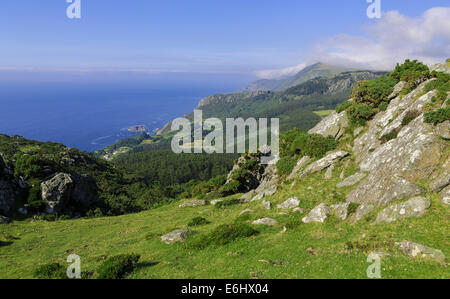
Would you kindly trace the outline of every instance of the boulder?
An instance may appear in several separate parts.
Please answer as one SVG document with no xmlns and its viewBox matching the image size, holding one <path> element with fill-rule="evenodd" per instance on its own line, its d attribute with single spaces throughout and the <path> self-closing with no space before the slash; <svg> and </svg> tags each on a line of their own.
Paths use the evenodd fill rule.
<svg viewBox="0 0 450 299">
<path fill-rule="evenodd" d="M 307 175 L 319 172 L 335 163 L 339 161 L 343 158 L 349 155 L 349 153 L 344 151 L 336 151 L 329 154 L 325 157 L 315 162 L 314 162 L 307 167 L 302 174 L 301 177 L 305 177 Z"/>
<path fill-rule="evenodd" d="M 3 216 L 0 215 L 0 224 L 6 224 L 11 223 L 11 219 L 7 217 Z"/>
<path fill-rule="evenodd" d="M 450 185 L 449 185 L 440 192 L 439 196 L 443 204 L 448 205 L 450 204 Z"/>
<path fill-rule="evenodd" d="M 407 84 L 408 83 L 404 81 L 400 81 L 399 84 L 398 82 L 394 88 L 394 90 L 388 98 L 388 100 L 391 100 L 397 97 L 403 89 Z"/>
<path fill-rule="evenodd" d="M 253 213 L 254 211 L 250 209 L 246 209 L 242 211 L 239 215 L 240 216 L 247 213 Z"/>
<path fill-rule="evenodd" d="M 338 188 L 342 188 L 352 186 L 356 184 L 366 177 L 366 174 L 362 173 L 357 173 L 347 178 L 343 181 L 337 184 L 336 187 Z"/>
<path fill-rule="evenodd" d="M 276 207 L 279 209 L 281 209 L 286 210 L 298 207 L 300 203 L 300 200 L 297 198 L 290 198 L 281 204 Z"/>
<path fill-rule="evenodd" d="M 444 122 L 436 126 L 436 127 L 435 131 L 437 135 L 446 140 L 450 140 L 450 121 L 448 120 Z"/>
<path fill-rule="evenodd" d="M 381 211 L 378 215 L 375 222 L 378 223 L 390 223 L 403 218 L 419 217 L 423 216 L 427 209 L 431 206 L 431 202 L 429 198 L 420 197 L 416 197 L 411 199 L 406 202 L 390 206 Z"/>
<path fill-rule="evenodd" d="M 312 159 L 308 156 L 304 156 L 299 160 L 289 176 L 288 175 L 287 180 L 290 180 L 296 178 L 300 173 L 301 169 L 305 167 L 306 165 L 312 161 Z"/>
<path fill-rule="evenodd" d="M 344 111 L 340 113 L 334 112 L 326 117 L 320 122 L 312 129 L 307 133 L 314 134 L 319 134 L 323 136 L 331 136 L 337 139 L 340 139 L 344 133 L 346 128 L 349 124 L 349 120 L 346 112 Z"/>
<path fill-rule="evenodd" d="M 301 220 L 305 223 L 318 222 L 323 223 L 328 217 L 331 213 L 332 212 L 331 208 L 327 205 L 323 203 L 316 207 L 305 217 Z"/>
<path fill-rule="evenodd" d="M 179 207 L 183 208 L 184 207 L 195 207 L 204 206 L 208 203 L 204 200 L 189 200 L 191 201 L 187 201 L 179 205 Z"/>
<path fill-rule="evenodd" d="M 350 203 L 344 203 L 340 204 L 336 204 L 331 206 L 331 208 L 336 215 L 336 216 L 342 220 L 346 220 L 348 216 L 348 209 L 350 205 Z"/>
<path fill-rule="evenodd" d="M 446 258 L 442 251 L 440 250 L 435 249 L 416 243 L 409 241 L 404 240 L 404 241 L 395 243 L 405 254 L 413 258 L 419 257 L 426 258 L 430 258 L 442 263 L 444 263 Z"/>
<path fill-rule="evenodd" d="M 324 178 L 327 180 L 330 180 L 332 178 L 333 174 L 333 169 L 334 171 L 335 165 L 333 164 L 327 168 Z"/>
<path fill-rule="evenodd" d="M 255 201 L 260 200 L 267 196 L 271 196 L 275 194 L 277 190 L 277 185 L 272 185 L 265 189 L 258 191 L 259 188 L 254 192 L 258 194 L 249 200 L 247 201 L 244 202 L 251 202 Z"/>
<path fill-rule="evenodd" d="M 0 178 L 0 212 L 6 214 L 8 213 L 15 200 L 15 194 L 14 190 L 13 185 L 9 180 Z"/>
<path fill-rule="evenodd" d="M 180 229 L 172 232 L 161 237 L 161 240 L 167 244 L 172 244 L 178 242 L 185 242 L 190 231 L 191 230 L 184 229 Z"/>
<path fill-rule="evenodd" d="M 275 220 L 271 218 L 263 218 L 252 222 L 252 224 L 257 225 L 261 225 L 274 226 L 278 224 L 279 223 Z"/>
<path fill-rule="evenodd" d="M 261 204 L 264 209 L 268 210 L 272 209 L 271 208 L 272 203 L 269 201 L 263 201 L 262 204 Z"/>
<path fill-rule="evenodd" d="M 376 207 L 375 205 L 371 204 L 361 204 L 356 210 L 354 215 L 354 219 L 355 221 L 359 221 L 372 212 Z"/>
</svg>

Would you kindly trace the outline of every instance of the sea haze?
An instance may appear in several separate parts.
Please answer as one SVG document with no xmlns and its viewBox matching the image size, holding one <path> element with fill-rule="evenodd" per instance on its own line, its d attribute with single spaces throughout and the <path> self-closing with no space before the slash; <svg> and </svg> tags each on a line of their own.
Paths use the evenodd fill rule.
<svg viewBox="0 0 450 299">
<path fill-rule="evenodd" d="M 201 99 L 211 94 L 231 92 L 243 86 L 250 78 L 225 77 L 197 75 L 176 75 L 155 76 L 122 74 L 118 75 L 80 74 L 76 76 L 64 74 L 57 77 L 37 73 L 13 74 L 8 77 L 3 72 L 0 76 L 0 133 L 11 135 L 20 135 L 30 139 L 57 142 L 86 151 L 95 151 L 126 137 L 137 135 L 126 131 L 131 125 L 145 125 L 150 131 L 161 127 L 169 121 L 192 111 Z"/>
</svg>

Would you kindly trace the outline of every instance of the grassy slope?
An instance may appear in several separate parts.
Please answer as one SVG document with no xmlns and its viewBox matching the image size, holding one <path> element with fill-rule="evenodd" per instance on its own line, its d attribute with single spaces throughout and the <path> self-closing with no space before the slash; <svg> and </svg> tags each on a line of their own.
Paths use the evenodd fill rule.
<svg viewBox="0 0 450 299">
<path fill-rule="evenodd" d="M 232 206 L 222 210 L 209 206 L 193 208 L 181 208 L 174 204 L 138 214 L 107 218 L 73 220 L 56 222 L 16 222 L 12 225 L 0 225 L 0 240 L 12 242 L 12 244 L 0 247 L 0 278 L 30 278 L 34 268 L 41 264 L 57 261 L 63 263 L 70 253 L 79 254 L 82 260 L 82 270 L 95 270 L 107 256 L 134 252 L 142 255 L 140 267 L 129 277 L 134 278 L 352 278 L 366 278 L 366 270 L 369 265 L 366 261 L 368 251 L 387 251 L 391 255 L 382 258 L 382 278 L 450 278 L 449 267 L 430 260 L 412 260 L 399 251 L 392 243 L 406 239 L 442 250 L 446 256 L 450 256 L 450 245 L 448 237 L 449 217 L 449 208 L 445 206 L 433 194 L 431 209 L 421 218 L 404 220 L 391 224 L 374 225 L 364 220 L 356 224 L 330 217 L 325 224 L 304 224 L 299 222 L 304 214 L 281 215 L 276 207 L 269 211 L 262 209 L 260 201 L 246 204 Z M 271 217 L 277 219 L 281 225 L 272 228 L 257 227 L 261 231 L 259 235 L 217 248 L 212 247 L 201 250 L 188 249 L 184 244 L 166 245 L 160 241 L 160 236 L 177 228 L 186 228 L 189 220 L 196 216 L 206 217 L 212 223 L 195 229 L 192 238 L 207 233 L 219 225 L 232 222 L 242 210 L 249 207 L 255 211 L 251 218 Z M 285 183 L 277 194 L 267 199 L 277 205 L 293 195 L 301 199 L 301 207 L 308 211 L 320 202 L 335 203 L 340 202 L 352 187 L 337 191 L 334 186 L 343 167 L 342 163 L 334 171 L 334 179 L 325 182 L 322 173 L 294 183 Z M 355 172 L 355 166 L 346 167 L 346 176 Z M 281 233 L 282 225 L 290 224 L 286 233 Z M 312 191 L 307 190 L 309 186 L 313 187 Z"/>
</svg>

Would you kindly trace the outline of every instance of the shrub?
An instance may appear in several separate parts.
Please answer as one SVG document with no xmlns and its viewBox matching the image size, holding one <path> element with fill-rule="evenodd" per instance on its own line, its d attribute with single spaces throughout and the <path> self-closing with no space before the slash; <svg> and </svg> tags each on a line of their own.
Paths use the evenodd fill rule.
<svg viewBox="0 0 450 299">
<path fill-rule="evenodd" d="M 350 107 L 348 111 L 349 117 L 352 123 L 356 125 L 362 126 L 376 114 L 376 110 L 372 108 L 372 107 L 366 104 L 355 104 Z"/>
<path fill-rule="evenodd" d="M 342 103 L 336 107 L 336 112 L 339 113 L 343 112 L 344 111 L 352 105 L 352 102 L 348 101 L 347 101 L 343 103 Z"/>
<path fill-rule="evenodd" d="M 403 81 L 410 83 L 413 83 L 418 80 L 425 78 L 430 77 L 429 67 L 420 62 L 416 60 L 412 61 L 408 59 L 402 64 L 397 64 L 397 65 L 393 72 L 391 72 L 389 76 L 394 79 L 398 82 Z"/>
<path fill-rule="evenodd" d="M 39 279 L 67 279 L 66 269 L 67 268 L 62 265 L 58 263 L 51 263 L 43 265 L 42 265 L 37 268 L 34 272 L 34 276 Z"/>
<path fill-rule="evenodd" d="M 409 110 L 405 115 L 402 121 L 402 126 L 404 126 L 408 125 L 408 124 L 419 116 L 420 116 L 421 112 L 417 110 L 413 109 L 415 110 Z"/>
<path fill-rule="evenodd" d="M 447 108 L 443 108 L 433 111 L 426 112 L 424 115 L 424 119 L 426 123 L 430 123 L 435 125 L 441 123 L 445 121 L 450 120 L 450 107 L 445 107 Z"/>
<path fill-rule="evenodd" d="M 276 165 L 277 171 L 280 176 L 285 176 L 289 175 L 292 171 L 296 164 L 296 162 L 294 158 L 292 157 L 283 157 L 278 161 Z"/>
<path fill-rule="evenodd" d="M 348 215 L 354 214 L 358 208 L 359 206 L 359 204 L 355 203 L 350 203 L 349 207 L 348 208 Z"/>
<path fill-rule="evenodd" d="M 223 195 L 223 196 L 227 196 L 239 193 L 239 191 L 241 188 L 241 184 L 240 182 L 236 180 L 233 180 L 228 183 L 224 185 L 219 189 L 219 193 Z"/>
<path fill-rule="evenodd" d="M 438 72 L 434 72 L 433 71 L 432 76 L 436 78 L 436 80 L 432 81 L 425 86 L 425 91 L 428 92 L 433 90 L 437 90 L 436 99 L 437 100 L 441 103 L 443 103 L 447 98 L 447 94 L 450 90 L 450 75 L 446 73 Z"/>
<path fill-rule="evenodd" d="M 140 255 L 132 254 L 122 254 L 124 255 L 119 255 L 111 257 L 104 262 L 97 270 L 97 279 L 123 279 L 129 274 L 133 272 L 140 258 Z"/>
<path fill-rule="evenodd" d="M 253 217 L 251 213 L 249 212 L 247 213 L 245 213 L 239 216 L 235 219 L 235 222 L 243 222 L 248 221 L 253 219 Z"/>
<path fill-rule="evenodd" d="M 389 105 L 390 104 L 386 102 L 382 102 L 378 107 L 380 111 L 386 111 Z"/>
<path fill-rule="evenodd" d="M 202 249 L 211 246 L 222 246 L 235 241 L 239 239 L 244 238 L 250 237 L 260 233 L 249 225 L 242 223 L 232 223 L 234 224 L 222 225 L 217 227 L 210 233 L 192 241 L 189 245 L 190 247 L 198 249 Z"/>
<path fill-rule="evenodd" d="M 388 76 L 383 76 L 375 80 L 358 82 L 355 86 L 352 91 L 352 97 L 355 103 L 360 104 L 364 104 L 369 106 L 373 108 L 377 108 L 381 102 L 388 102 L 388 96 L 394 91 L 394 87 L 397 82 L 392 78 Z"/>
<path fill-rule="evenodd" d="M 205 225 L 209 223 L 206 218 L 200 217 L 195 217 L 189 221 L 188 226 L 191 227 Z"/>
<path fill-rule="evenodd" d="M 309 156 L 313 158 L 322 158 L 327 152 L 332 150 L 336 148 L 337 144 L 336 139 L 330 136 L 326 137 L 318 134 L 310 134 L 302 132 L 297 129 L 293 129 L 283 134 L 280 139 L 280 149 L 282 157 L 295 157 L 297 158 L 305 156 Z M 290 162 L 281 162 L 287 164 Z"/>
<path fill-rule="evenodd" d="M 238 199 L 231 199 L 229 200 L 225 200 L 217 203 L 215 206 L 218 209 L 224 208 L 230 206 L 235 205 L 240 203 L 240 200 Z"/>
<path fill-rule="evenodd" d="M 383 144 L 389 142 L 389 141 L 394 139 L 397 138 L 398 135 L 398 131 L 397 130 L 393 130 L 393 131 L 382 136 L 380 139 L 382 143 Z"/>
</svg>

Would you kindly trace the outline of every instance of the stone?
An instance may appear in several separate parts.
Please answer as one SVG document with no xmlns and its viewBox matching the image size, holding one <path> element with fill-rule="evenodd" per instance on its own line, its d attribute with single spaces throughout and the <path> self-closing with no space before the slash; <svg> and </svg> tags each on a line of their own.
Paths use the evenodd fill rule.
<svg viewBox="0 0 450 299">
<path fill-rule="evenodd" d="M 180 229 L 172 232 L 161 237 L 161 240 L 167 244 L 172 244 L 178 242 L 185 242 L 187 239 L 187 235 L 189 234 L 190 230 L 184 229 Z"/>
<path fill-rule="evenodd" d="M 355 137 L 359 135 L 364 131 L 365 127 L 359 127 L 355 129 L 353 133 L 353 134 Z"/>
<path fill-rule="evenodd" d="M 345 129 L 349 124 L 349 120 L 346 112 L 344 111 L 340 113 L 334 112 L 326 117 L 320 122 L 312 129 L 307 133 L 314 134 L 319 134 L 323 136 L 331 136 L 337 139 L 339 139 L 344 135 Z"/>
<path fill-rule="evenodd" d="M 290 198 L 284 202 L 276 207 L 279 209 L 286 210 L 295 208 L 299 206 L 300 202 L 301 201 L 297 198 Z"/>
<path fill-rule="evenodd" d="M 395 243 L 405 254 L 413 258 L 419 257 L 426 258 L 430 258 L 435 260 L 441 263 L 444 263 L 446 258 L 442 251 L 425 246 L 421 244 L 416 243 L 409 241 L 404 240 L 404 241 Z"/>
<path fill-rule="evenodd" d="M 335 169 L 335 165 L 333 163 L 332 165 L 328 167 L 326 171 L 325 176 L 324 176 L 326 180 L 330 180 L 332 178 L 334 167 Z"/>
<path fill-rule="evenodd" d="M 279 223 L 275 220 L 271 218 L 261 218 L 263 219 L 259 219 L 252 222 L 252 224 L 257 225 L 261 225 L 274 226 L 278 224 Z"/>
<path fill-rule="evenodd" d="M 342 170 L 339 177 L 341 180 L 344 179 L 345 175 L 345 172 L 343 171 Z"/>
<path fill-rule="evenodd" d="M 319 222 L 321 223 L 325 222 L 325 221 L 331 213 L 332 212 L 331 208 L 327 205 L 323 203 L 316 207 L 305 217 L 301 220 L 305 223 Z"/>
<path fill-rule="evenodd" d="M 445 188 L 439 193 L 439 197 L 443 204 L 448 205 L 450 204 L 450 185 Z"/>
<path fill-rule="evenodd" d="M 3 213 L 7 214 L 12 206 L 15 200 L 15 194 L 13 186 L 9 180 L 0 178 L 0 212 Z"/>
<path fill-rule="evenodd" d="M 244 201 L 247 202 L 251 202 L 260 200 L 264 198 L 265 197 L 274 195 L 276 192 L 278 187 L 276 186 L 278 185 L 273 185 L 268 188 L 259 192 L 259 193 L 248 201 Z M 257 192 L 256 190 L 255 193 Z"/>
<path fill-rule="evenodd" d="M 179 205 L 179 207 L 183 208 L 184 207 L 194 207 L 205 206 L 207 202 L 204 200 L 189 200 L 191 201 L 187 201 Z"/>
<path fill-rule="evenodd" d="M 391 223 L 399 219 L 405 218 L 418 217 L 423 216 L 427 209 L 431 206 L 431 202 L 429 198 L 420 197 L 416 197 L 411 199 L 406 202 L 390 206 L 381 211 L 378 215 L 375 221 L 377 223 Z"/>
<path fill-rule="evenodd" d="M 342 188 L 352 186 L 356 184 L 366 177 L 366 174 L 362 173 L 357 173 L 347 178 L 343 181 L 337 184 L 336 187 L 338 188 Z"/>
<path fill-rule="evenodd" d="M 435 131 L 437 135 L 446 140 L 450 140 L 450 121 L 448 120 L 444 122 L 436 126 L 436 127 Z"/>
<path fill-rule="evenodd" d="M 307 167 L 302 174 L 301 177 L 321 171 L 326 168 L 327 168 L 336 162 L 340 161 L 343 158 L 349 155 L 349 153 L 344 151 L 336 151 L 329 154 L 325 157 L 315 162 L 314 162 Z"/>
<path fill-rule="evenodd" d="M 211 203 L 211 205 L 215 206 L 217 204 L 221 202 L 223 202 L 223 200 L 213 200 L 209 203 Z"/>
<path fill-rule="evenodd" d="M 11 219 L 5 216 L 0 216 L 0 224 L 7 224 L 11 223 Z"/>
<path fill-rule="evenodd" d="M 401 81 L 395 85 L 394 90 L 391 94 L 392 95 L 389 95 L 388 99 L 391 100 L 397 97 L 403 89 L 407 84 L 407 82 L 403 81 Z"/>
<path fill-rule="evenodd" d="M 439 175 L 438 175 L 430 185 L 430 191 L 434 193 L 438 193 L 439 192 L 449 185 L 450 185 L 450 158 L 449 156 L 447 160 L 442 167 L 445 170 Z"/>
<path fill-rule="evenodd" d="M 262 204 L 261 204 L 264 209 L 269 210 L 271 209 L 271 205 L 272 205 L 270 201 L 263 201 Z"/>
<path fill-rule="evenodd" d="M 355 213 L 354 218 L 355 221 L 359 221 L 369 214 L 374 210 L 376 206 L 372 204 L 362 204 L 356 209 Z"/>
<path fill-rule="evenodd" d="M 298 161 L 296 165 L 293 169 L 291 173 L 287 178 L 287 180 L 291 180 L 299 176 L 301 169 L 305 167 L 306 165 L 312 161 L 312 159 L 308 156 L 304 156 Z"/>
<path fill-rule="evenodd" d="M 342 220 L 346 220 L 348 216 L 348 209 L 350 205 L 350 203 L 343 203 L 339 204 L 336 204 L 331 206 L 331 208 L 336 215 L 336 216 Z"/>
<path fill-rule="evenodd" d="M 240 216 L 247 213 L 253 213 L 254 211 L 250 209 L 246 209 L 242 211 L 239 215 Z"/>
</svg>

